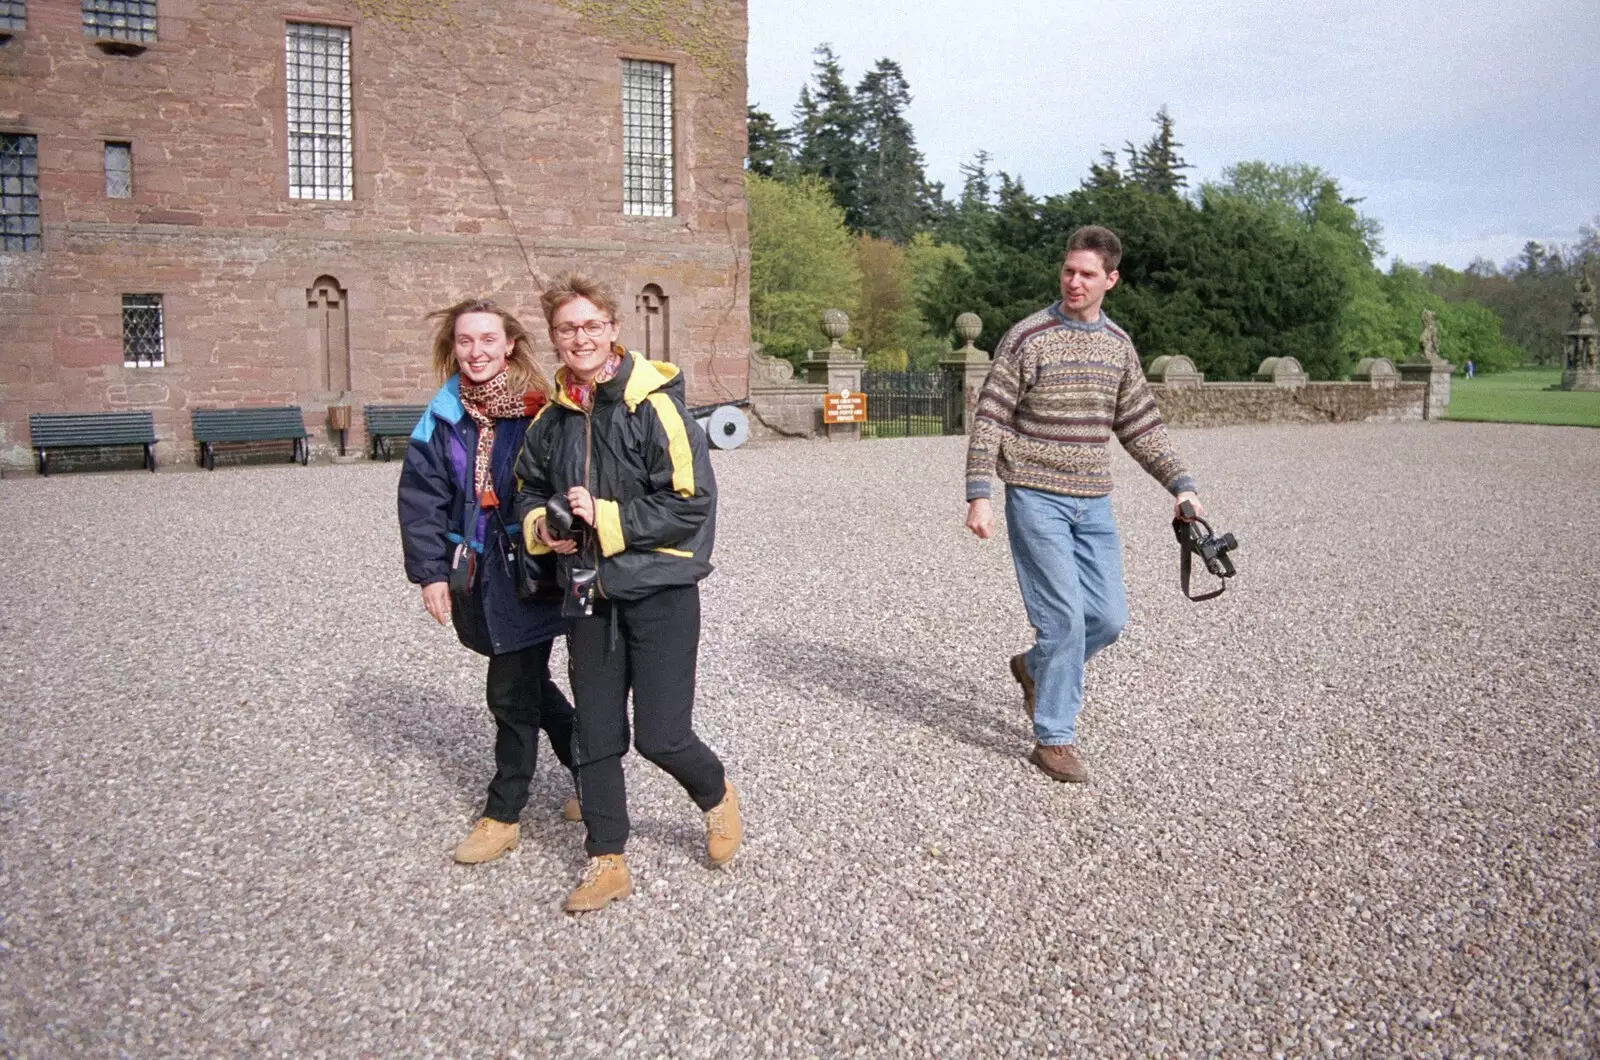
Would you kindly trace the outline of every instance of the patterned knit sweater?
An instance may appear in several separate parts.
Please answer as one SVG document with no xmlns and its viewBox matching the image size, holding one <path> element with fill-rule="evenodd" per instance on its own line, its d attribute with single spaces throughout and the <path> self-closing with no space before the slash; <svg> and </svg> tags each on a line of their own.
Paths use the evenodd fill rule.
<svg viewBox="0 0 1600 1060">
<path fill-rule="evenodd" d="M 1113 433 L 1133 458 L 1171 493 L 1195 489 L 1195 484 L 1172 445 L 1130 337 L 1103 314 L 1096 322 L 1084 323 L 1065 316 L 1057 303 L 1019 322 L 1003 336 L 979 398 L 970 439 L 966 469 L 967 499 L 989 498 L 992 473 L 1007 484 L 1078 497 L 1100 497 L 1112 492 L 1108 440 Z"/>
</svg>

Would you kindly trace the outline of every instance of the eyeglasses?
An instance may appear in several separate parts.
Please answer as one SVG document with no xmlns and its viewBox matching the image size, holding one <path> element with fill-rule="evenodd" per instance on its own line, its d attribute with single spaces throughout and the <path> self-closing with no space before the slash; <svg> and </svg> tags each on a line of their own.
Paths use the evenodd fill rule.
<svg viewBox="0 0 1600 1060">
<path fill-rule="evenodd" d="M 552 330 L 555 336 L 564 340 L 572 340 L 580 331 L 592 338 L 600 338 L 613 323 L 609 320 L 591 319 L 580 324 L 566 323 L 556 326 Z"/>
</svg>

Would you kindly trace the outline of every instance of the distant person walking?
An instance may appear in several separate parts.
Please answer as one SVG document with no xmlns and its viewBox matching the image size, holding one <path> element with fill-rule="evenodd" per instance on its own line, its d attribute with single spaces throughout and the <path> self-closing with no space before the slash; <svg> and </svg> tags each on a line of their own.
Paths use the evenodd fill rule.
<svg viewBox="0 0 1600 1060">
<path fill-rule="evenodd" d="M 565 630 L 558 599 L 524 600 L 518 596 L 507 527 L 515 527 L 513 466 L 529 423 L 550 398 L 550 383 L 535 361 L 529 337 L 515 316 L 489 301 L 467 300 L 432 315 L 440 321 L 432 350 L 433 367 L 444 381 L 411 435 L 398 489 L 398 511 L 408 579 L 420 586 L 423 608 L 441 624 L 451 621 L 463 645 L 489 657 L 485 698 L 495 722 L 495 771 L 481 818 L 453 852 L 455 860 L 469 865 L 492 861 L 516 847 L 536 761 L 538 731 L 543 728 L 561 765 L 572 769 L 572 707 L 550 678 L 548 665 L 553 639 Z M 569 821 L 580 817 L 575 798 L 562 811 Z"/>
<path fill-rule="evenodd" d="M 559 361 L 554 401 L 530 427 L 517 467 L 517 507 L 529 553 L 554 551 L 572 623 L 569 639 L 569 671 L 576 709 L 575 754 L 589 863 L 565 905 L 567 912 L 593 911 L 633 892 L 624 852 L 630 830 L 622 759 L 630 745 L 629 698 L 633 705 L 631 741 L 642 756 L 674 777 L 704 815 L 707 859 L 717 867 L 731 861 L 743 840 L 739 800 L 718 756 L 697 737 L 692 724 L 701 618 L 698 583 L 711 572 L 717 494 L 705 434 L 683 408 L 684 379 L 677 366 L 649 360 L 618 345 L 618 307 L 611 294 L 589 277 L 569 274 L 555 278 L 540 298 Z"/>
<path fill-rule="evenodd" d="M 1468 380 L 1474 378 L 1475 372 L 1475 366 L 1473 361 L 1470 358 L 1465 365 L 1465 375 Z"/>
<path fill-rule="evenodd" d="M 1033 648 L 1009 660 L 1034 726 L 1033 764 L 1054 781 L 1083 782 L 1089 778 L 1075 743 L 1087 660 L 1116 640 L 1127 620 L 1120 537 L 1112 514 L 1109 439 L 1113 434 L 1134 459 L 1175 497 L 1175 508 L 1186 500 L 1203 516 L 1194 481 L 1172 446 L 1131 338 L 1103 314 L 1102 301 L 1117 282 L 1122 244 L 1111 230 L 1088 225 L 1070 236 L 1060 274 L 1061 300 L 1016 324 L 1002 337 L 977 404 L 966 466 L 967 528 L 982 540 L 992 536 L 991 475 L 1004 481 L 1007 530 L 1020 590 L 1036 638 Z"/>
</svg>

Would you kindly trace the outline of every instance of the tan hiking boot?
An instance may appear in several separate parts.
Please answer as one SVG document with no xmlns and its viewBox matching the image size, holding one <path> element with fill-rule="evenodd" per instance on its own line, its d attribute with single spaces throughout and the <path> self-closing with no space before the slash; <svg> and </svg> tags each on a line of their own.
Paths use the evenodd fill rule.
<svg viewBox="0 0 1600 1060">
<path fill-rule="evenodd" d="M 562 808 L 561 815 L 566 822 L 582 822 L 582 816 L 581 803 L 575 794 L 567 799 Z"/>
<path fill-rule="evenodd" d="M 1088 773 L 1080 758 L 1074 745 L 1047 745 L 1037 744 L 1030 757 L 1030 761 L 1042 772 L 1055 781 L 1073 783 L 1084 783 L 1088 781 Z"/>
<path fill-rule="evenodd" d="M 519 824 L 501 822 L 484 816 L 477 823 L 467 837 L 455 848 L 453 856 L 456 862 L 464 864 L 480 864 L 494 860 L 515 849 L 519 842 L 520 834 Z"/>
<path fill-rule="evenodd" d="M 570 913 L 595 911 L 615 900 L 627 897 L 632 894 L 631 876 L 623 854 L 590 857 L 579 885 L 566 898 L 565 910 Z"/>
<path fill-rule="evenodd" d="M 1012 656 L 1010 660 L 1010 669 L 1014 678 L 1022 688 L 1024 699 L 1024 708 L 1031 720 L 1035 716 L 1036 696 L 1036 688 L 1035 683 L 1026 666 L 1026 653 Z"/>
<path fill-rule="evenodd" d="M 728 781 L 723 800 L 714 808 L 705 812 L 708 857 L 714 866 L 721 867 L 731 861 L 742 843 L 742 826 L 737 789 Z"/>
</svg>

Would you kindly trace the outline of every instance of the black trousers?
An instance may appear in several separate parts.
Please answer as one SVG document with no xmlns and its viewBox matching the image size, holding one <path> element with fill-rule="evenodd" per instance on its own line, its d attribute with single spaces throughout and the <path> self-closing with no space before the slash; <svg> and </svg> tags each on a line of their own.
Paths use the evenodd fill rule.
<svg viewBox="0 0 1600 1060">
<path fill-rule="evenodd" d="M 642 599 L 629 601 L 597 600 L 593 616 L 576 620 L 569 637 L 569 671 L 576 707 L 575 748 L 579 791 L 587 833 L 586 850 L 590 856 L 623 853 L 630 832 L 622 760 L 631 742 L 627 704 L 630 690 L 633 698 L 633 744 L 641 755 L 677 780 L 702 811 L 714 808 L 725 796 L 725 779 L 722 761 L 693 733 L 692 717 L 700 626 L 700 599 L 697 585 L 662 589 Z"/>
<path fill-rule="evenodd" d="M 550 677 L 549 662 L 553 641 L 545 641 L 523 649 L 490 657 L 486 689 L 487 704 L 496 722 L 495 756 L 496 772 L 489 785 L 483 816 L 506 823 L 516 823 L 526 803 L 536 763 L 539 729 L 546 731 L 557 758 L 569 771 L 573 768 L 573 708 Z"/>
</svg>

